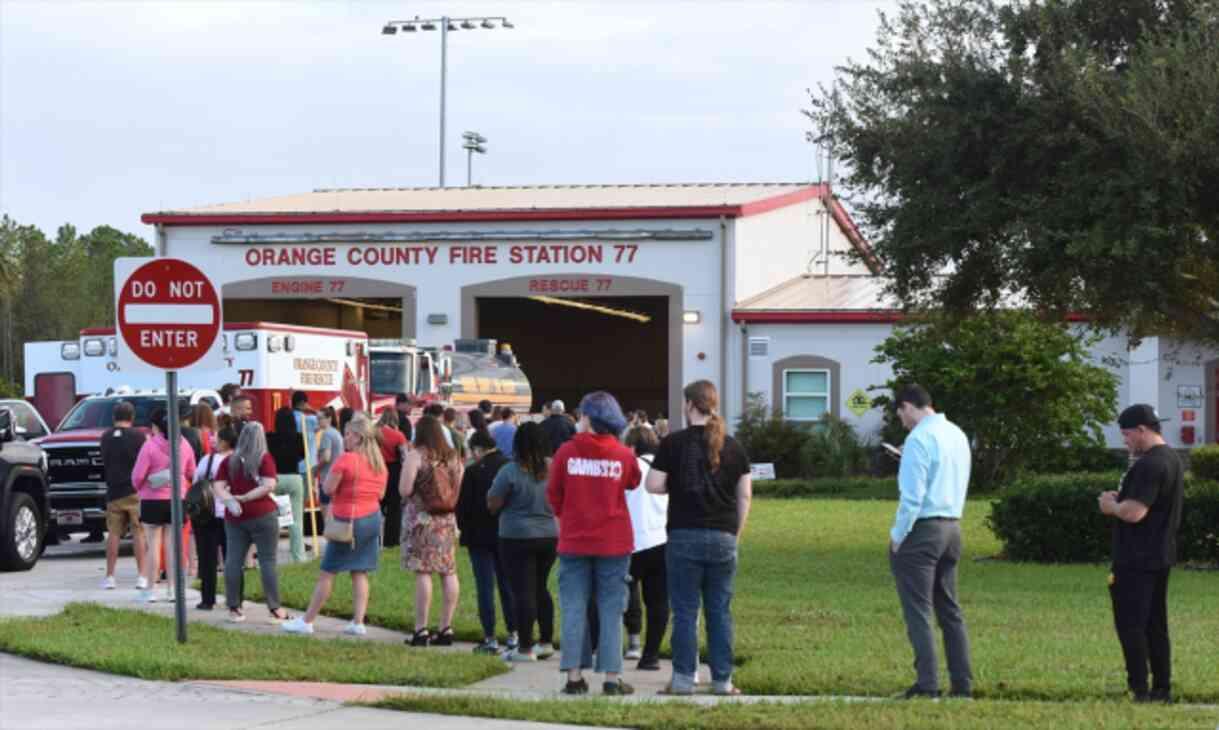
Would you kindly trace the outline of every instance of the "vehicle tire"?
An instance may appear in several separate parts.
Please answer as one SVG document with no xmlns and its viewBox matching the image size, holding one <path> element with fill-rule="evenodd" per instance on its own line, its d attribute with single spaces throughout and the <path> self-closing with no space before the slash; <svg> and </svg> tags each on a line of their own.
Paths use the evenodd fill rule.
<svg viewBox="0 0 1219 730">
<path fill-rule="evenodd" d="M 33 568 L 41 554 L 43 535 L 39 528 L 41 518 L 37 505 L 28 494 L 21 492 L 12 492 L 10 500 L 10 507 L 0 528 L 0 570 L 9 571 L 26 571 Z"/>
</svg>

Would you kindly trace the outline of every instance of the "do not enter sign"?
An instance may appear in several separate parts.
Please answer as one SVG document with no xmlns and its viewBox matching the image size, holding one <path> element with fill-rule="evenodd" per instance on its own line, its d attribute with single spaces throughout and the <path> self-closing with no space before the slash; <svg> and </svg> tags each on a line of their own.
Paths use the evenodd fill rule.
<svg viewBox="0 0 1219 730">
<path fill-rule="evenodd" d="M 166 370 L 178 370 L 192 366 L 204 358 L 217 340 L 222 320 L 220 300 L 214 287 L 206 275 L 191 263 L 177 259 L 162 258 L 144 262 L 124 279 L 116 277 L 116 282 L 121 281 L 116 300 L 117 326 L 123 342 L 132 355 L 149 366 Z"/>
</svg>

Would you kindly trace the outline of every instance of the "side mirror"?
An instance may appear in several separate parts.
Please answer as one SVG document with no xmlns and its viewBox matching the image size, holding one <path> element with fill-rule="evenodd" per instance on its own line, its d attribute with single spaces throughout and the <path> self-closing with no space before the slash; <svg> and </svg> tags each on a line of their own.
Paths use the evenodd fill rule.
<svg viewBox="0 0 1219 730">
<path fill-rule="evenodd" d="M 15 438 L 14 427 L 15 421 L 11 410 L 7 408 L 0 408 L 0 443 L 11 441 Z"/>
</svg>

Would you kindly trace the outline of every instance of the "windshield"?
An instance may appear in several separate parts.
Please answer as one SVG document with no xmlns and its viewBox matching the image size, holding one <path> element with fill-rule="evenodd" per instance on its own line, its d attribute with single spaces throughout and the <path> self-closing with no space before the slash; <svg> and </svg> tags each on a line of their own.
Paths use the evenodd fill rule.
<svg viewBox="0 0 1219 730">
<path fill-rule="evenodd" d="M 121 401 L 128 401 L 134 406 L 135 412 L 134 426 L 149 426 L 149 416 L 155 408 L 168 406 L 165 397 L 149 396 L 119 396 L 87 399 L 78 403 L 65 417 L 56 432 L 82 429 L 107 428 L 113 424 L 112 418 L 114 406 Z M 186 414 L 190 406 L 188 399 L 179 399 L 179 411 Z"/>
<path fill-rule="evenodd" d="M 410 382 L 412 372 L 414 368 L 414 355 L 410 353 L 398 352 L 370 352 L 371 383 L 372 393 L 387 394 L 407 393 L 411 392 Z"/>
</svg>

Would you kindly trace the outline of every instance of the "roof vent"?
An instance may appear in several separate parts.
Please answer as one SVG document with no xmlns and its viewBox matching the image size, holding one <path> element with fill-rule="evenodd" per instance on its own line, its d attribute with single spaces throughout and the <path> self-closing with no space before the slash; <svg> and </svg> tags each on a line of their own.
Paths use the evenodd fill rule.
<svg viewBox="0 0 1219 730">
<path fill-rule="evenodd" d="M 752 337 L 749 340 L 749 356 L 752 358 L 765 358 L 769 356 L 769 338 L 765 337 L 758 338 Z"/>
</svg>

